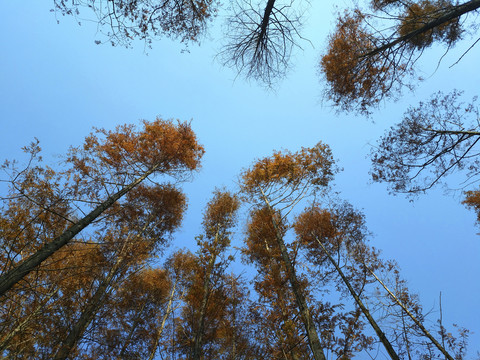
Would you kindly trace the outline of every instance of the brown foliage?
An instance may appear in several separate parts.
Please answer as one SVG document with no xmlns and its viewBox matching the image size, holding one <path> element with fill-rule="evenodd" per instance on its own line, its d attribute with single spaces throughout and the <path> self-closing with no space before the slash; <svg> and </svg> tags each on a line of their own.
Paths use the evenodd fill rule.
<svg viewBox="0 0 480 360">
<path fill-rule="evenodd" d="M 407 8 L 405 13 L 399 26 L 398 33 L 401 36 L 405 36 L 419 29 L 434 20 L 453 7 L 452 2 L 447 0 L 438 0 L 434 1 L 428 0 L 424 0 L 413 4 Z M 435 42 L 444 42 L 449 46 L 460 39 L 461 29 L 459 18 L 455 18 L 447 22 L 441 24 L 428 31 L 422 33 L 408 39 L 408 46 L 414 47 L 420 50 L 430 46 Z"/>
<path fill-rule="evenodd" d="M 195 134 L 188 123 L 174 122 L 157 118 L 154 122 L 143 121 L 143 128 L 138 129 L 133 125 L 118 125 L 115 131 L 109 131 L 102 129 L 98 129 L 86 138 L 83 147 L 71 148 L 67 161 L 72 164 L 76 175 L 82 179 L 91 177 L 98 182 L 99 178 L 112 177 L 124 182 L 125 177 L 140 174 L 155 167 L 155 173 L 171 174 L 176 177 L 180 177 L 182 173 L 196 170 L 200 164 L 200 160 L 204 153 L 203 145 L 198 144 Z M 110 184 L 113 179 L 109 179 Z"/>
<path fill-rule="evenodd" d="M 242 252 L 246 260 L 257 265 L 260 271 L 265 271 L 269 268 L 272 261 L 281 262 L 281 257 L 276 238 L 276 231 L 273 226 L 271 210 L 266 207 L 264 207 L 251 212 L 247 230 L 246 247 Z M 284 223 L 279 221 L 279 217 L 277 213 L 275 217 L 278 222 L 279 229 L 282 234 L 286 233 L 287 228 Z"/>
<path fill-rule="evenodd" d="M 479 223 L 480 225 L 480 191 L 478 190 L 472 190 L 470 191 L 466 191 L 465 194 L 465 199 L 463 200 L 463 204 L 464 204 L 468 207 L 473 209 L 477 214 L 477 223 Z"/>
<path fill-rule="evenodd" d="M 360 112 L 367 113 L 369 107 L 375 106 L 390 89 L 395 72 L 385 59 L 377 55 L 365 56 L 369 51 L 374 49 L 377 44 L 373 34 L 367 28 L 364 23 L 366 15 L 357 9 L 352 12 L 347 12 L 338 17 L 336 29 L 330 36 L 326 54 L 322 58 L 320 64 L 320 70 L 324 75 L 328 84 L 327 97 L 335 103 L 333 104 L 343 110 L 350 110 L 353 104 L 358 102 Z M 401 71 L 406 67 L 402 64 L 396 64 Z"/>
<path fill-rule="evenodd" d="M 325 95 L 339 109 L 345 111 L 355 111 L 369 116 L 372 108 L 378 107 L 381 100 L 391 98 L 396 99 L 403 87 L 412 88 L 414 79 L 416 62 L 424 50 L 435 43 L 443 42 L 449 49 L 461 38 L 462 28 L 466 23 L 460 23 L 461 16 L 480 7 L 480 2 L 475 0 L 462 4 L 455 4 L 447 0 L 422 0 L 415 2 L 372 0 L 369 11 L 356 8 L 339 16 L 335 30 L 330 36 L 327 49 L 320 62 L 320 71 L 327 83 Z"/>
<path fill-rule="evenodd" d="M 211 0 L 197 0 L 193 1 L 177 0 L 169 0 L 160 2 L 152 0 L 117 0 L 102 2 L 91 0 L 80 0 L 72 3 L 65 0 L 53 0 L 55 9 L 63 15 L 72 15 L 76 17 L 81 13 L 83 18 L 86 12 L 92 11 L 95 17 L 91 20 L 98 22 L 100 31 L 111 44 L 129 47 L 134 39 L 143 40 L 149 47 L 153 40 L 165 36 L 179 40 L 184 43 L 199 42 L 201 35 L 206 31 L 207 22 L 216 16 L 218 2 Z"/>
<path fill-rule="evenodd" d="M 235 225 L 236 213 L 239 208 L 240 204 L 239 200 L 237 196 L 225 191 L 215 190 L 213 198 L 208 204 L 204 215 L 202 224 L 205 232 L 205 236 L 209 239 L 213 239 L 217 236 L 224 237 L 229 235 L 229 229 Z"/>
</svg>

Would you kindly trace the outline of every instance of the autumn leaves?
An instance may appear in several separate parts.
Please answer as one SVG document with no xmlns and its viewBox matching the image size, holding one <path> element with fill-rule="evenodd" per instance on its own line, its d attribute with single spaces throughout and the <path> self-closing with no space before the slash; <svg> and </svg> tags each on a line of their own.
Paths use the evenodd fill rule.
<svg viewBox="0 0 480 360">
<path fill-rule="evenodd" d="M 201 233 L 197 238 L 197 251 L 178 250 L 159 260 L 179 227 L 186 207 L 186 197 L 176 185 L 197 170 L 204 151 L 188 124 L 157 119 L 153 122 L 143 122 L 140 130 L 131 125 L 120 126 L 114 131 L 99 130 L 87 137 L 82 147 L 72 148 L 61 167 L 55 170 L 41 164 L 37 143 L 26 149 L 31 158 L 26 167 L 20 170 L 15 163 L 6 163 L 4 167 L 10 174 L 10 193 L 5 197 L 0 217 L 1 275 L 2 292 L 0 312 L 0 352 L 6 358 L 96 359 L 154 359 L 157 355 L 168 359 L 306 359 L 349 358 L 379 342 L 393 360 L 413 351 L 422 352 L 434 345 L 448 358 L 448 353 L 422 324 L 422 311 L 415 297 L 408 292 L 394 263 L 382 261 L 377 250 L 370 248 L 363 215 L 332 192 L 329 185 L 337 170 L 329 147 L 322 143 L 294 152 L 285 150 L 256 161 L 242 173 L 238 194 L 216 189 L 204 212 Z M 238 212 L 243 203 L 248 211 L 244 241 L 237 246 L 245 265 L 253 266 L 256 272 L 249 281 L 244 275 L 233 272 L 231 249 L 233 231 L 239 221 Z M 398 324 L 402 319 L 401 338 L 387 324 Z M 371 308 L 382 308 L 382 318 L 376 320 Z M 381 284 L 388 302 L 382 299 L 376 284 Z M 387 289 L 387 283 L 395 284 L 393 290 Z"/>
</svg>

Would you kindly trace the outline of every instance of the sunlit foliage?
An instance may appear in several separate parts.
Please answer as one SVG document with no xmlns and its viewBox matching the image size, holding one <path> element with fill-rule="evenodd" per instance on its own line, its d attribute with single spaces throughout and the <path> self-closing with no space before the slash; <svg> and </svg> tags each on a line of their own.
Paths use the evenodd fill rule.
<svg viewBox="0 0 480 360">
<path fill-rule="evenodd" d="M 385 99 L 397 97 L 403 87 L 412 88 L 419 79 L 415 77 L 415 64 L 425 49 L 437 43 L 444 43 L 449 49 L 460 40 L 463 29 L 469 24 L 460 21 L 460 17 L 480 7 L 480 2 L 475 0 L 460 4 L 445 0 L 424 0 L 420 1 L 372 1 L 369 9 L 364 10 L 358 7 L 340 14 L 337 19 L 336 28 L 330 36 L 327 48 L 320 62 L 320 71 L 326 83 L 325 95 L 339 110 L 356 112 L 367 115 Z"/>
</svg>

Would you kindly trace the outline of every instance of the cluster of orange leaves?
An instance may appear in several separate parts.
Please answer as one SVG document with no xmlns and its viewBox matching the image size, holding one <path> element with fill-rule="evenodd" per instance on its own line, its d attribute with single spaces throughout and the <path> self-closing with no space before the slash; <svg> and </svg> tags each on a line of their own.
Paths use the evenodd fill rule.
<svg viewBox="0 0 480 360">
<path fill-rule="evenodd" d="M 97 129 L 95 133 L 86 138 L 83 151 L 97 157 L 102 163 L 112 167 L 119 173 L 126 172 L 135 165 L 142 169 L 150 169 L 157 166 L 160 173 L 177 168 L 185 168 L 192 171 L 199 167 L 200 160 L 204 153 L 204 148 L 197 141 L 196 136 L 188 123 L 177 123 L 157 118 L 154 122 L 143 121 L 143 128 L 139 132 L 134 125 L 120 125 L 113 131 L 108 131 L 104 129 Z M 73 148 L 70 153 L 70 161 L 87 176 L 93 169 L 89 166 L 89 158 L 81 156 L 81 150 Z"/>
<path fill-rule="evenodd" d="M 299 152 L 293 153 L 287 151 L 281 152 L 275 152 L 272 157 L 267 157 L 257 161 L 252 168 L 245 171 L 242 175 L 244 190 L 248 193 L 257 191 L 258 186 L 268 186 L 276 184 L 280 185 L 285 184 L 296 184 L 305 181 L 309 181 L 312 185 L 326 186 L 333 176 L 334 171 L 333 167 L 334 163 L 330 148 L 326 145 L 322 143 L 318 143 L 314 148 L 302 148 Z"/>
<path fill-rule="evenodd" d="M 361 108 L 363 109 L 378 101 L 378 95 L 387 91 L 390 68 L 385 64 L 384 59 L 378 56 L 369 57 L 367 53 L 375 48 L 374 36 L 367 31 L 364 26 L 365 15 L 358 9 L 350 13 L 346 11 L 343 16 L 339 16 L 335 32 L 330 36 L 326 54 L 321 58 L 320 68 L 328 83 L 327 97 L 343 109 L 348 109 L 351 102 L 362 98 Z"/>
<path fill-rule="evenodd" d="M 399 24 L 398 32 L 400 36 L 404 36 L 422 27 L 426 24 L 433 21 L 454 5 L 449 0 L 438 0 L 434 1 L 428 0 L 423 0 L 408 7 L 400 25 Z M 431 45 L 435 41 L 442 41 L 450 45 L 460 38 L 461 32 L 459 18 L 457 17 L 428 31 L 418 35 L 408 41 L 409 45 L 420 50 Z"/>
</svg>

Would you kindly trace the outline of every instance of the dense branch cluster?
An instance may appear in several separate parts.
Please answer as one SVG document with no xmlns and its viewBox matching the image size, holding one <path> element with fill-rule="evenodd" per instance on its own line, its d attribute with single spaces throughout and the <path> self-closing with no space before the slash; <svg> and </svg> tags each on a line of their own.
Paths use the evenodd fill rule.
<svg viewBox="0 0 480 360">
<path fill-rule="evenodd" d="M 462 179 L 459 187 L 466 187 L 478 181 L 479 168 L 478 143 L 480 139 L 479 122 L 479 112 L 475 98 L 470 104 L 464 104 L 461 100 L 459 92 L 453 92 L 447 95 L 438 93 L 429 101 L 407 110 L 401 122 L 390 129 L 388 133 L 379 140 L 378 144 L 372 151 L 372 176 L 374 181 L 387 182 L 390 186 L 391 191 L 396 192 L 415 194 L 429 189 L 440 182 L 444 182 L 446 176 L 460 171 L 465 173 L 467 179 Z"/>
<path fill-rule="evenodd" d="M 322 143 L 295 152 L 277 151 L 271 156 L 258 160 L 242 173 L 239 194 L 216 189 L 205 209 L 196 252 L 184 249 L 164 253 L 182 219 L 187 199 L 177 184 L 198 167 L 203 151 L 189 125 L 159 119 L 144 123 L 140 129 L 130 125 L 120 126 L 114 131 L 99 130 L 87 137 L 83 146 L 70 149 L 64 168 L 57 171 L 41 164 L 38 142 L 24 149 L 32 156 L 25 169 L 20 170 L 15 162 L 5 164 L 10 188 L 0 209 L 0 356 L 14 359 L 132 359 L 179 358 L 195 360 L 212 359 L 308 359 L 325 360 L 331 354 L 338 358 L 350 358 L 363 352 L 371 355 L 381 347 L 394 359 L 443 355 L 450 360 L 464 355 L 468 332 L 462 328 L 455 337 L 439 323 L 439 342 L 424 324 L 426 319 L 417 296 L 409 292 L 394 263 L 381 260 L 379 251 L 369 246 L 364 215 L 329 191 L 329 185 L 336 171 L 330 148 Z M 241 198 L 249 203 L 244 243 L 237 247 L 245 263 L 256 270 L 250 279 L 233 271 L 232 239 L 241 204 Z M 299 204 L 306 206 L 303 212 L 295 216 Z M 379 293 L 379 283 L 385 291 Z"/>
<path fill-rule="evenodd" d="M 444 43 L 449 50 L 460 39 L 466 23 L 459 20 L 461 16 L 479 8 L 480 1 L 474 0 L 459 5 L 443 0 L 436 1 L 424 0 L 419 2 L 407 1 L 373 1 L 369 12 L 358 8 L 347 11 L 338 17 L 336 29 L 330 36 L 328 47 L 320 62 L 320 70 L 326 82 L 325 96 L 340 109 L 347 111 L 356 111 L 363 114 L 369 114 L 383 99 L 396 98 L 404 86 L 411 87 L 417 61 L 425 49 L 436 43 Z"/>
<path fill-rule="evenodd" d="M 249 79 L 253 79 L 271 87 L 277 80 L 284 77 L 290 65 L 290 59 L 293 49 L 298 46 L 301 38 L 300 31 L 302 23 L 301 14 L 295 8 L 294 0 L 270 0 L 265 4 L 256 4 L 249 0 L 236 0 L 232 6 L 232 14 L 228 16 L 225 34 L 225 44 L 221 51 L 220 56 L 225 65 L 236 68 L 237 72 Z"/>
<path fill-rule="evenodd" d="M 64 0 L 54 0 L 55 10 L 64 15 L 73 15 L 77 18 L 89 20 L 90 12 L 94 14 L 99 30 L 112 45 L 129 46 L 134 39 L 143 40 L 149 47 L 153 41 L 163 36 L 171 37 L 185 43 L 199 41 L 206 29 L 207 23 L 216 16 L 218 3 L 213 0 L 109 0 L 102 1 L 82 0 L 68 1 Z M 104 42 L 100 40 L 96 43 Z"/>
</svg>

